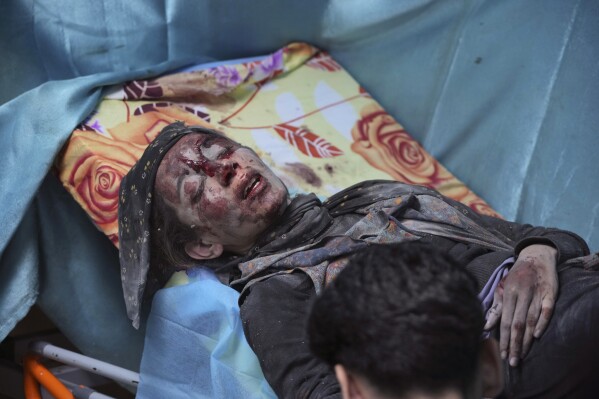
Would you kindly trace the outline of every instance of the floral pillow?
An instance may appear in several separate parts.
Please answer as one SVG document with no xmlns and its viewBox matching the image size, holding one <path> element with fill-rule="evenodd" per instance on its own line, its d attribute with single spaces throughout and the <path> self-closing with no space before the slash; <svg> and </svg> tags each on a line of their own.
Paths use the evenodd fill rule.
<svg viewBox="0 0 599 399">
<path fill-rule="evenodd" d="M 357 182 L 368 179 L 393 179 L 432 187 L 481 213 L 498 216 L 486 203 L 455 177 L 427 152 L 328 54 L 304 43 L 293 43 L 260 60 L 162 76 L 155 79 L 134 81 L 112 88 L 93 113 L 76 128 L 55 165 L 62 183 L 89 215 L 96 225 L 118 246 L 117 218 L 118 190 L 121 179 L 163 127 L 175 121 L 183 121 L 188 124 L 209 126 L 254 149 L 283 180 L 292 192 L 314 192 L 323 198 Z"/>
</svg>

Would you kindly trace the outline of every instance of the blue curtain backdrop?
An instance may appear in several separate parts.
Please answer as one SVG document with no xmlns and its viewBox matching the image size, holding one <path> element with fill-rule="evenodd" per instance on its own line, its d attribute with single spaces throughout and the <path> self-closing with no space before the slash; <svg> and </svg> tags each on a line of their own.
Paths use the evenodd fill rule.
<svg viewBox="0 0 599 399">
<path fill-rule="evenodd" d="M 53 159 L 75 125 L 93 109 L 104 85 L 157 74 L 186 64 L 266 54 L 292 41 L 306 41 L 329 51 L 432 154 L 509 220 L 571 229 L 589 241 L 593 250 L 599 250 L 599 112 L 599 2 L 592 0 L 402 0 L 315 0 L 293 1 L 266 0 L 244 1 L 220 0 L 102 0 L 86 3 L 78 0 L 12 0 L 0 2 L 0 140 L 4 154 L 0 159 L 0 255 L 0 340 L 36 301 L 83 352 L 136 369 L 144 335 L 129 328 L 121 299 L 116 250 L 98 233 L 53 177 L 47 175 Z"/>
</svg>

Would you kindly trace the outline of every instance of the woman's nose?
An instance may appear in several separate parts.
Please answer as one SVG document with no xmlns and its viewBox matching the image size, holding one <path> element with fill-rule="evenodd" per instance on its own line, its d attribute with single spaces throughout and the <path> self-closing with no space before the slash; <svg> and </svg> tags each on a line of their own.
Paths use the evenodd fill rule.
<svg viewBox="0 0 599 399">
<path fill-rule="evenodd" d="M 219 181 L 222 186 L 229 186 L 231 182 L 235 176 L 239 165 L 235 162 L 224 161 L 219 166 L 218 170 L 218 174 Z"/>
</svg>

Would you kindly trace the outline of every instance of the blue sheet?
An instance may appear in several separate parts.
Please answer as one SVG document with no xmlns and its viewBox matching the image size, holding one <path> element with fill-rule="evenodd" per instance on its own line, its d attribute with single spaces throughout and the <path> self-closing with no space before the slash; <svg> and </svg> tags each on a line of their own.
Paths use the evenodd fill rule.
<svg viewBox="0 0 599 399">
<path fill-rule="evenodd" d="M 135 370 L 139 365 L 143 335 L 129 330 L 120 297 L 115 252 L 47 175 L 54 157 L 75 125 L 95 106 L 105 85 L 156 74 L 188 64 L 270 53 L 290 41 L 307 41 L 328 51 L 442 163 L 508 219 L 571 229 L 588 240 L 593 250 L 599 250 L 599 164 L 595 161 L 599 140 L 596 130 L 599 123 L 599 47 L 598 2 L 591 0 L 529 2 L 481 0 L 434 1 L 430 0 L 330 0 L 286 1 L 264 0 L 251 2 L 150 0 L 142 1 L 19 0 L 0 3 L 0 104 L 0 142 L 4 151 L 0 161 L 0 226 L 0 339 L 4 337 L 35 301 L 84 352 Z"/>
<path fill-rule="evenodd" d="M 190 273 L 189 282 L 161 290 L 155 295 L 147 325 L 146 344 L 142 360 L 137 398 L 166 398 L 177 399 L 202 397 L 238 399 L 255 398 L 277 398 L 264 378 L 257 359 L 244 337 L 237 301 L 240 294 L 219 282 L 212 272 L 198 268 Z"/>
</svg>

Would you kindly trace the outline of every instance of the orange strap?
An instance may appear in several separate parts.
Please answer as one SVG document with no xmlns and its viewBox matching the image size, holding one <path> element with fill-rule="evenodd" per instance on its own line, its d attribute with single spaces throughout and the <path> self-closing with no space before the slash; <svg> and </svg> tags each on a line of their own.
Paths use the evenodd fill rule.
<svg viewBox="0 0 599 399">
<path fill-rule="evenodd" d="M 65 387 L 48 369 L 39 362 L 39 356 L 29 354 L 24 357 L 24 365 L 25 371 L 24 376 L 25 394 L 27 399 L 41 399 L 38 387 L 35 380 L 40 384 L 56 399 L 74 399 L 72 392 Z"/>
</svg>

